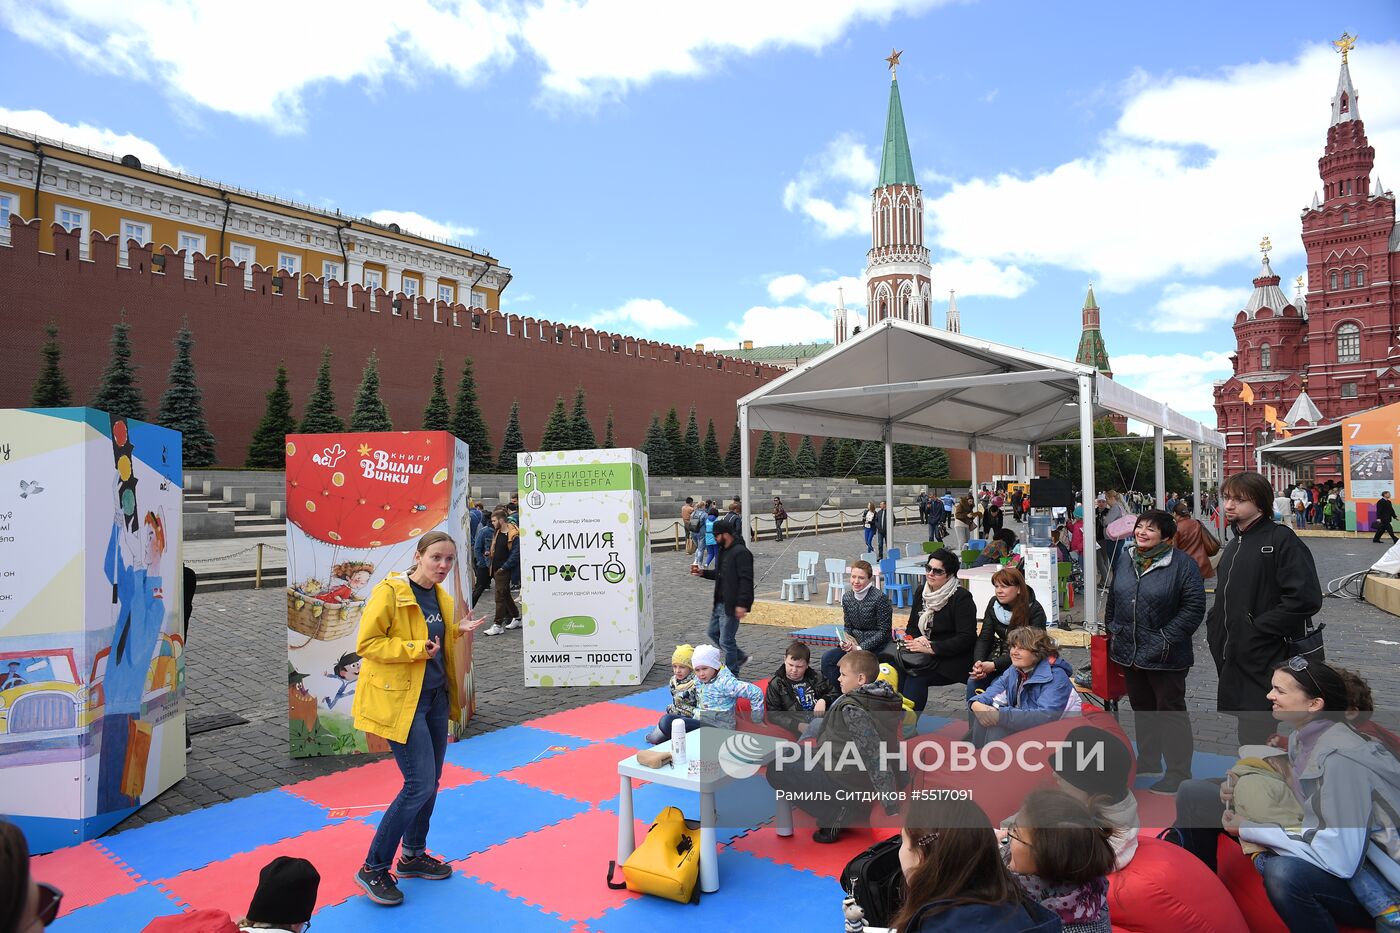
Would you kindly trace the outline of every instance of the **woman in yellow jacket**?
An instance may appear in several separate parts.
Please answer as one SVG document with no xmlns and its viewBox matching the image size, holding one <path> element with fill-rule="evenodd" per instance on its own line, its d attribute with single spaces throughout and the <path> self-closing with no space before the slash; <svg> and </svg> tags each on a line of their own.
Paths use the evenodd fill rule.
<svg viewBox="0 0 1400 933">
<path fill-rule="evenodd" d="M 458 554 L 450 535 L 435 530 L 418 539 L 413 568 L 405 575 L 388 576 L 375 587 L 363 612 L 356 649 L 363 662 L 353 704 L 355 728 L 385 737 L 404 778 L 404 786 L 384 814 L 356 881 L 374 903 L 390 906 L 401 904 L 404 898 L 389 870 L 402 841 L 402 851 L 395 867 L 398 876 L 440 880 L 452 877 L 450 866 L 426 853 L 426 840 L 446 750 L 449 719 L 457 719 L 460 707 L 458 672 L 454 671 L 454 645 L 459 637 L 467 637 L 485 620 L 468 617 L 454 625 L 454 602 L 442 584 L 452 571 Z"/>
</svg>

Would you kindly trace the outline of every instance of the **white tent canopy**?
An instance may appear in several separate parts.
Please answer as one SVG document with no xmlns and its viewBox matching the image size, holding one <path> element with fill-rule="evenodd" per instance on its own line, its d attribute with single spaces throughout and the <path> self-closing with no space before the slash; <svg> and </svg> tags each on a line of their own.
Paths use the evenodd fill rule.
<svg viewBox="0 0 1400 933">
<path fill-rule="evenodd" d="M 749 431 L 774 431 L 885 442 L 886 500 L 892 499 L 892 443 L 961 448 L 972 451 L 974 485 L 978 451 L 1033 458 L 1037 444 L 1077 428 L 1081 430 L 1081 488 L 1087 501 L 1094 499 L 1092 421 L 1110 413 L 1121 414 L 1154 427 L 1159 502 L 1164 500 L 1163 437 L 1169 432 L 1201 445 L 1224 448 L 1224 436 L 1106 377 L 1092 366 L 888 318 L 738 401 L 742 446 L 742 490 L 745 528 L 752 527 L 749 491 Z M 1095 561 L 1086 561 L 1086 618 L 1096 618 Z M 1192 457 L 1194 501 L 1199 502 L 1199 456 Z"/>
</svg>

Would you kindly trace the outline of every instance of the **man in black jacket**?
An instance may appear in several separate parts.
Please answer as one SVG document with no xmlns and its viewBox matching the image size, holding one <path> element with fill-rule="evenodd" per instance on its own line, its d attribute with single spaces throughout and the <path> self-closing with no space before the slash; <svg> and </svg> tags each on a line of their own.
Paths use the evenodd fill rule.
<svg viewBox="0 0 1400 933">
<path fill-rule="evenodd" d="M 1291 643 L 1305 636 L 1309 621 L 1321 608 L 1322 594 L 1312 555 L 1291 529 L 1271 521 L 1273 491 L 1267 479 L 1257 472 L 1245 472 L 1228 477 L 1221 486 L 1222 507 L 1235 535 L 1224 547 L 1218 567 L 1215 601 L 1207 618 L 1207 640 L 1219 674 L 1217 693 L 1218 710 L 1238 715 L 1240 744 L 1263 744 L 1276 727 L 1267 697 L 1274 668 L 1295 653 Z"/>
<path fill-rule="evenodd" d="M 708 630 L 709 639 L 724 651 L 726 667 L 737 677 L 748 656 L 738 648 L 737 635 L 739 623 L 752 607 L 754 595 L 754 577 L 753 558 L 740 533 L 742 521 L 739 515 L 730 512 L 716 520 L 713 527 L 714 538 L 720 547 L 715 569 L 700 570 L 699 575 L 715 581 L 713 610 Z M 699 569 L 692 567 L 692 573 Z"/>
<path fill-rule="evenodd" d="M 1388 533 L 1393 544 L 1398 540 L 1392 524 L 1396 517 L 1396 512 L 1390 498 L 1391 494 L 1388 490 L 1381 493 L 1381 498 L 1376 502 L 1375 534 L 1373 538 L 1373 543 L 1381 543 L 1383 533 Z"/>
</svg>

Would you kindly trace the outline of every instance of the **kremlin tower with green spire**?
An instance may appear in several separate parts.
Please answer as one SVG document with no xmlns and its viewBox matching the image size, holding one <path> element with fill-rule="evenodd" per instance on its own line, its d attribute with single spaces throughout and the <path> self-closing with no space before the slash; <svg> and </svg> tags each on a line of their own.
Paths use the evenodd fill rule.
<svg viewBox="0 0 1400 933">
<path fill-rule="evenodd" d="M 1075 359 L 1079 363 L 1092 366 L 1111 379 L 1113 375 L 1108 355 L 1101 331 L 1100 312 L 1091 283 L 1088 288 L 1082 312 L 1082 333 Z M 1120 415 L 1112 415 L 1108 417 L 1120 434 L 1126 433 L 1126 419 Z"/>
</svg>

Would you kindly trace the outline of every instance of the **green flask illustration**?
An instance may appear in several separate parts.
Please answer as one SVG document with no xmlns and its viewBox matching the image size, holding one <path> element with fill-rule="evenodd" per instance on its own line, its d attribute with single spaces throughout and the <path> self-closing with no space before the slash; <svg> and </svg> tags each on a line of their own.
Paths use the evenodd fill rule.
<svg viewBox="0 0 1400 933">
<path fill-rule="evenodd" d="M 617 552 L 609 552 L 609 561 L 604 565 L 602 573 L 605 580 L 613 584 L 620 583 L 625 577 L 625 567 L 617 558 Z"/>
</svg>

